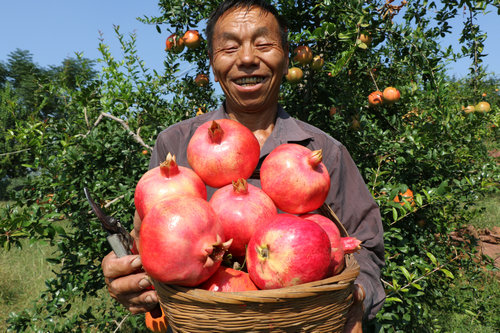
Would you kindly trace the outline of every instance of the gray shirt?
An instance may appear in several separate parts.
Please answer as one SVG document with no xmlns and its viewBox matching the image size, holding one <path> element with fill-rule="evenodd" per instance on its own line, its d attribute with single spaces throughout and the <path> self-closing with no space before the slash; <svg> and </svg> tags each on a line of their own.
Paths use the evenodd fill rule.
<svg viewBox="0 0 500 333">
<path fill-rule="evenodd" d="M 380 271 L 384 264 L 383 230 L 379 208 L 367 188 L 355 164 L 347 150 L 342 144 L 319 129 L 311 125 L 291 117 L 279 105 L 275 127 L 261 149 L 259 166 L 267 155 L 276 147 L 285 143 L 298 143 L 312 150 L 323 149 L 323 162 L 330 174 L 331 184 L 326 202 L 334 211 L 350 235 L 362 241 L 362 249 L 354 255 L 360 266 L 360 274 L 355 282 L 363 286 L 366 296 L 364 303 L 365 311 L 365 318 L 372 319 L 382 306 L 385 298 L 385 293 L 380 278 Z M 189 167 L 186 151 L 187 145 L 195 130 L 202 124 L 208 121 L 229 117 L 222 106 L 215 111 L 203 114 L 170 126 L 159 134 L 151 158 L 149 168 L 154 168 L 164 161 L 168 153 L 174 154 L 179 165 Z M 260 187 L 260 181 L 257 177 L 253 177 L 247 181 L 256 186 Z M 208 198 L 217 190 L 207 186 Z"/>
</svg>

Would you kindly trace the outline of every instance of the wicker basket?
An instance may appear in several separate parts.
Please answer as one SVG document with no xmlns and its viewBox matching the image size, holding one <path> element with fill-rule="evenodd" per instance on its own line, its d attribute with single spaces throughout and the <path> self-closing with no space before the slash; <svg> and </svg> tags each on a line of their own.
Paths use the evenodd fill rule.
<svg viewBox="0 0 500 333">
<path fill-rule="evenodd" d="M 162 307 L 168 319 L 169 325 L 174 332 L 204 333 L 209 332 L 316 332 L 320 333 L 333 332 L 342 332 L 345 321 L 345 316 L 352 302 L 352 289 L 354 281 L 359 273 L 359 266 L 352 254 L 346 256 L 346 267 L 340 274 L 326 279 L 285 288 L 265 290 L 238 292 L 213 292 L 201 289 L 191 288 L 165 284 L 153 281 L 156 290 Z M 319 211 L 334 221 L 339 228 L 343 236 L 347 236 L 347 232 L 333 212 L 328 206 L 323 206 Z"/>
</svg>

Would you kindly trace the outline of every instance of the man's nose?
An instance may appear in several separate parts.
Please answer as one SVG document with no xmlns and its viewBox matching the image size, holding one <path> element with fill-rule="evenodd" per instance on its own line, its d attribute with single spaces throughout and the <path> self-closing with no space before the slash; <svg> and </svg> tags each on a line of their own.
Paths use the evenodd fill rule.
<svg viewBox="0 0 500 333">
<path fill-rule="evenodd" d="M 240 48 L 238 57 L 239 63 L 239 65 L 246 66 L 248 66 L 257 65 L 259 60 L 255 53 L 256 50 L 254 46 L 250 44 L 245 44 Z"/>
</svg>

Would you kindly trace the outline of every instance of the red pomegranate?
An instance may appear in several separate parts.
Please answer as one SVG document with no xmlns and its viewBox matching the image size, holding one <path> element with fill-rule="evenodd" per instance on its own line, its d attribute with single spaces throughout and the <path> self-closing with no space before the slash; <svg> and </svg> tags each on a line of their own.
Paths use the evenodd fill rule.
<svg viewBox="0 0 500 333">
<path fill-rule="evenodd" d="M 248 273 L 238 270 L 224 266 L 220 266 L 218 269 L 209 279 L 199 286 L 199 288 L 211 291 L 220 292 L 238 292 L 252 290 L 259 290 L 255 285 L 250 278 Z"/>
<path fill-rule="evenodd" d="M 164 283 L 185 286 L 196 286 L 208 279 L 219 267 L 224 254 L 231 244 L 231 240 L 225 241 L 222 228 L 215 213 L 206 200 L 191 196 L 171 196 L 157 202 L 150 210 L 143 220 L 140 229 L 140 236 L 139 249 L 144 269 L 153 279 Z"/>
<path fill-rule="evenodd" d="M 155 202 L 170 195 L 192 195 L 206 200 L 207 196 L 206 186 L 198 175 L 193 170 L 177 165 L 175 157 L 169 153 L 164 161 L 159 166 L 148 171 L 142 176 L 135 188 L 134 199 L 135 206 L 141 220 L 143 219 L 146 214 Z"/>
<path fill-rule="evenodd" d="M 251 237 L 257 229 L 268 223 L 277 213 L 277 208 L 269 196 L 259 188 L 250 184 L 249 185 L 245 179 L 241 178 L 236 181 L 219 189 L 215 192 L 210 200 L 210 204 L 217 215 L 223 227 L 226 238 L 234 240 L 229 251 L 235 258 L 242 258 L 245 256 L 246 248 Z"/>
<path fill-rule="evenodd" d="M 260 155 L 260 146 L 258 141 L 252 132 L 242 124 L 230 119 L 222 119 L 214 121 L 210 121 L 203 124 L 196 130 L 188 144 L 187 151 L 187 158 L 190 165 L 193 169 L 203 180 L 207 185 L 217 188 L 230 184 L 234 180 L 241 178 L 249 178 L 253 172 L 258 163 Z"/>
<path fill-rule="evenodd" d="M 342 237 L 341 240 L 342 246 L 344 250 L 344 253 L 349 254 L 354 253 L 361 249 L 361 241 L 354 237 Z"/>
<path fill-rule="evenodd" d="M 341 241 L 341 235 L 339 230 L 333 221 L 326 217 L 319 214 L 310 213 L 299 216 L 301 217 L 315 222 L 322 227 L 324 231 L 328 234 L 330 240 L 331 248 L 331 260 L 328 273 L 328 276 L 332 276 L 338 274 L 342 271 L 345 266 L 344 255 L 344 250 L 343 245 Z"/>
<path fill-rule="evenodd" d="M 261 184 L 262 188 L 271 198 L 275 203 L 278 208 L 285 212 L 293 214 L 301 214 L 313 211 L 321 206 L 326 198 L 330 187 L 330 176 L 325 166 L 322 162 L 322 150 L 318 150 L 312 151 L 306 147 L 296 144 L 282 144 L 273 150 L 265 159 L 262 164 L 260 171 Z"/>
<path fill-rule="evenodd" d="M 290 214 L 277 214 L 271 223 L 256 231 L 249 243 L 246 256 L 248 272 L 252 280 L 259 289 L 273 289 L 291 286 L 319 280 L 325 278 L 328 272 L 331 254 L 330 240 L 326 232 L 315 222 Z"/>
</svg>

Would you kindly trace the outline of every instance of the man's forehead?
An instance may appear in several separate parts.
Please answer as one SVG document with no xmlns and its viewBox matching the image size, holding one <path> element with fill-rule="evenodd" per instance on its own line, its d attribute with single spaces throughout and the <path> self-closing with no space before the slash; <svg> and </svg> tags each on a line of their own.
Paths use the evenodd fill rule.
<svg viewBox="0 0 500 333">
<path fill-rule="evenodd" d="M 274 17 L 272 14 L 258 6 L 240 6 L 238 7 L 232 8 L 227 11 L 222 15 L 218 19 L 215 24 L 215 31 L 222 26 L 232 25 L 236 26 L 258 17 L 260 21 L 270 16 L 272 21 Z M 273 20 L 276 21 L 276 25 L 278 20 Z"/>
</svg>

